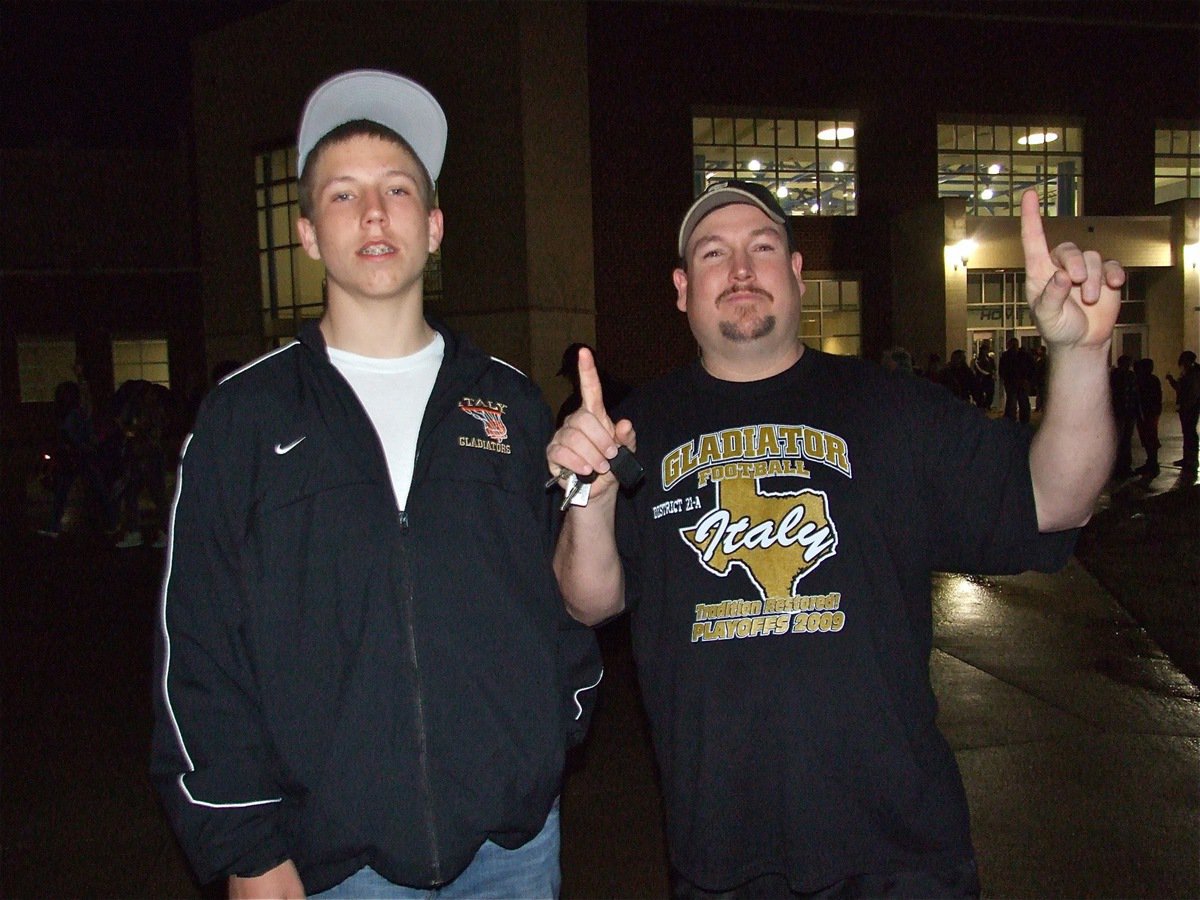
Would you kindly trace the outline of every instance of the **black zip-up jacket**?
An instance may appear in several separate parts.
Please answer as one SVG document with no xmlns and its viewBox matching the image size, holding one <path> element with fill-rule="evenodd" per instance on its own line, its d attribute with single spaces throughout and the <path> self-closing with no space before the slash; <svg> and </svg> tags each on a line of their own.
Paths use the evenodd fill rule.
<svg viewBox="0 0 1200 900">
<path fill-rule="evenodd" d="M 290 857 L 309 892 L 328 889 L 366 864 L 400 885 L 435 886 L 453 880 L 487 838 L 511 849 L 538 833 L 559 791 L 565 748 L 583 735 L 602 668 L 593 634 L 566 615 L 550 565 L 556 524 L 553 499 L 543 488 L 550 416 L 538 390 L 526 377 L 442 328 L 446 353 L 421 424 L 407 509 L 398 511 L 381 443 L 355 393 L 330 362 L 316 324 L 304 329 L 298 342 L 271 353 L 227 379 L 207 397 L 182 455 L 164 579 L 152 772 L 175 831 L 201 880 L 261 873 Z"/>
</svg>

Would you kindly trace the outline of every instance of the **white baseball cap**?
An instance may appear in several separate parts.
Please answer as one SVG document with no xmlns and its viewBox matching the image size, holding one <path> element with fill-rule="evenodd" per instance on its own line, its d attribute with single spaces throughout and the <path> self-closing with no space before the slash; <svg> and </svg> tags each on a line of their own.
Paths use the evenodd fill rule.
<svg viewBox="0 0 1200 900">
<path fill-rule="evenodd" d="M 437 180 L 443 162 L 447 137 L 447 120 L 439 103 L 428 90 L 408 78 L 381 70 L 353 70 L 334 76 L 315 89 L 307 100 L 301 119 L 298 136 L 298 172 L 303 173 L 305 162 L 313 147 L 333 129 L 348 122 L 362 119 L 372 121 L 391 129 L 407 141 L 433 181 Z"/>
</svg>

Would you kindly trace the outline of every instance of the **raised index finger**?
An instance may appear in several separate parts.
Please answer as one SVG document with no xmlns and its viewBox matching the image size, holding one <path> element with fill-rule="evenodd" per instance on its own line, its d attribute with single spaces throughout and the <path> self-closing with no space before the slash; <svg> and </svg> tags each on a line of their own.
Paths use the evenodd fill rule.
<svg viewBox="0 0 1200 900">
<path fill-rule="evenodd" d="M 1034 263 L 1041 263 L 1049 260 L 1049 251 L 1044 231 L 1040 209 L 1040 197 L 1034 189 L 1028 189 L 1022 194 L 1021 205 L 1021 238 L 1027 267 Z"/>
<path fill-rule="evenodd" d="M 598 418 L 602 418 L 606 416 L 601 384 L 598 371 L 591 351 L 586 348 L 580 348 L 578 355 L 578 371 L 581 401 L 582 408 L 591 413 Z"/>
</svg>

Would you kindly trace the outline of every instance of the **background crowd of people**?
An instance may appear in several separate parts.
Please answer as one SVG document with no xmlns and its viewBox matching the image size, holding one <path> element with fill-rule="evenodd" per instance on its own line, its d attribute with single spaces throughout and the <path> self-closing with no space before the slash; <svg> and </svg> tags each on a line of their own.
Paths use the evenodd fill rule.
<svg viewBox="0 0 1200 900">
<path fill-rule="evenodd" d="M 977 353 L 969 360 L 965 350 L 955 349 L 944 366 L 938 353 L 929 353 L 923 368 L 914 366 L 911 354 L 901 346 L 887 349 L 879 361 L 888 370 L 925 377 L 948 388 L 956 397 L 989 411 L 995 403 L 997 380 L 1004 389 L 1004 416 L 1028 424 L 1033 410 L 1044 409 L 1047 397 L 1047 357 L 1045 345 L 1039 344 L 1033 352 L 1023 346 L 1012 336 L 997 359 L 989 340 L 981 341 Z M 1110 372 L 1110 391 L 1118 432 L 1118 450 L 1112 478 L 1121 479 L 1137 476 L 1155 477 L 1161 471 L 1159 425 L 1164 403 L 1162 387 L 1153 359 L 1121 355 Z M 1170 464 L 1193 473 L 1197 467 L 1197 421 L 1200 416 L 1200 371 L 1195 352 L 1185 351 L 1178 357 L 1178 377 L 1169 372 L 1165 378 L 1176 394 L 1175 408 L 1179 415 L 1183 438 L 1183 456 Z M 1135 433 L 1145 452 L 1146 462 L 1134 469 L 1132 446 Z"/>
<path fill-rule="evenodd" d="M 73 520 L 82 528 L 93 526 L 120 550 L 149 544 L 157 549 L 166 546 L 169 505 L 167 486 L 169 466 L 174 466 L 180 441 L 190 428 L 201 397 L 182 397 L 165 386 L 137 378 L 123 382 L 106 402 L 97 400 L 81 365 L 76 366 L 76 379 L 59 383 L 55 389 L 54 410 L 55 431 L 40 452 L 39 481 L 51 497 L 50 516 L 38 533 L 46 538 L 58 538 L 73 519 L 67 514 L 73 504 L 79 515 Z M 224 362 L 213 370 L 213 384 L 237 365 Z"/>
<path fill-rule="evenodd" d="M 100 530 L 119 548 L 165 545 L 168 513 L 167 474 L 179 441 L 189 428 L 198 402 L 181 399 L 165 387 L 141 379 L 124 382 L 107 403 L 97 404 L 80 366 L 75 380 L 59 383 L 54 394 L 56 432 L 41 454 L 40 481 L 51 496 L 50 517 L 38 534 L 55 539 L 61 534 L 73 491 L 82 488 L 81 509 L 90 511 Z M 910 353 L 900 346 L 887 349 L 880 359 L 883 367 L 938 382 L 963 401 L 990 410 L 995 402 L 997 379 L 1004 388 L 1004 415 L 1024 423 L 1046 403 L 1047 350 L 1041 344 L 1032 353 L 1012 337 L 997 359 L 989 340 L 982 341 L 976 354 L 969 359 L 964 349 L 954 349 L 945 365 L 937 353 L 929 353 L 923 366 L 916 366 Z M 1118 456 L 1112 477 L 1155 476 L 1161 472 L 1159 426 L 1165 400 L 1153 359 L 1121 355 L 1110 373 L 1110 387 L 1118 431 Z M 1166 373 L 1166 380 L 1173 389 L 1183 435 L 1183 455 L 1170 464 L 1193 472 L 1197 467 L 1197 421 L 1200 416 L 1200 370 L 1195 353 L 1186 350 L 1177 358 L 1178 374 Z M 580 343 L 567 348 L 559 375 L 571 380 L 574 390 L 557 414 L 559 422 L 579 405 L 575 363 Z M 615 397 L 625 396 L 629 387 L 606 373 L 603 378 Z M 1135 469 L 1132 464 L 1132 444 L 1135 433 L 1147 460 Z M 226 361 L 213 369 L 212 384 L 238 366 Z"/>
</svg>

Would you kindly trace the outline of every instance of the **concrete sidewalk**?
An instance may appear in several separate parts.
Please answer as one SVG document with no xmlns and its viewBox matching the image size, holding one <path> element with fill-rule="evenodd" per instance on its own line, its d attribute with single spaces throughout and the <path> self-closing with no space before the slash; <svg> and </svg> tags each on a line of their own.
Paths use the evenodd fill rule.
<svg viewBox="0 0 1200 900">
<path fill-rule="evenodd" d="M 985 896 L 999 897 L 1197 897 L 1200 888 L 1200 691 L 1165 657 L 1132 618 L 1074 560 L 1063 572 L 990 579 L 940 576 L 934 588 L 935 636 L 932 671 L 942 710 L 938 722 L 956 751 L 966 786 Z"/>
</svg>

